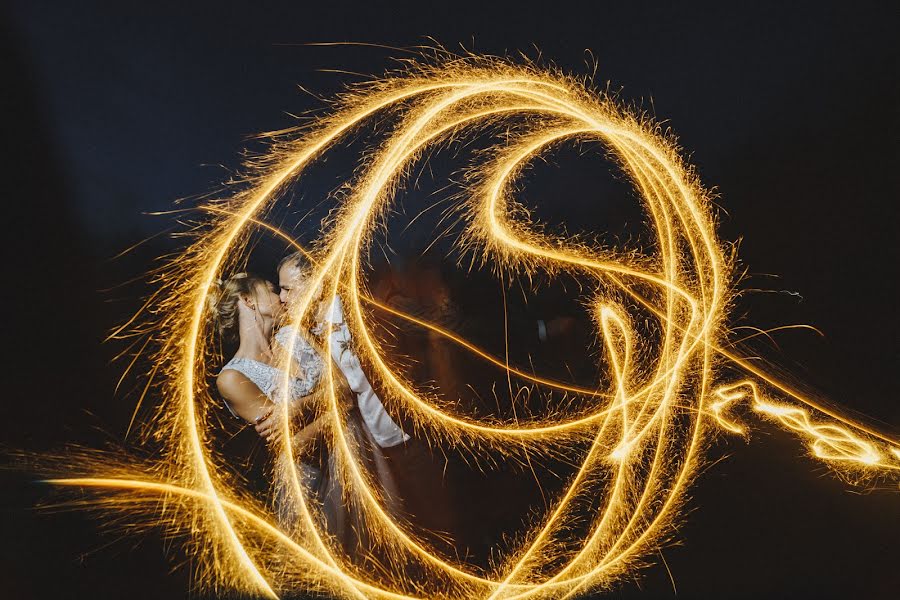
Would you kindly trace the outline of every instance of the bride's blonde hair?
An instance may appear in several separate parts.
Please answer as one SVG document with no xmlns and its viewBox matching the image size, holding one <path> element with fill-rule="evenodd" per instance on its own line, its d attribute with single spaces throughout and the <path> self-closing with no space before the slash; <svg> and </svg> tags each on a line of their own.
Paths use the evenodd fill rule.
<svg viewBox="0 0 900 600">
<path fill-rule="evenodd" d="M 212 284 L 207 297 L 207 309 L 210 316 L 214 321 L 220 334 L 225 342 L 238 342 L 238 304 L 241 299 L 252 299 L 256 301 L 259 287 L 268 285 L 266 280 L 253 274 L 247 273 L 237 273 L 224 281 L 218 280 Z"/>
</svg>

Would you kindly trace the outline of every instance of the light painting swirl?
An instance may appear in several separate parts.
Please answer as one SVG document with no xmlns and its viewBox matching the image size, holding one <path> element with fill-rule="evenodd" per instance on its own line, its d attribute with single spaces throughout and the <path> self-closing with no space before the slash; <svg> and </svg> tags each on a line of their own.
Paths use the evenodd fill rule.
<svg viewBox="0 0 900 600">
<path fill-rule="evenodd" d="M 160 275 L 160 290 L 147 307 L 159 316 L 156 377 L 163 381 L 164 404 L 147 426 L 163 450 L 162 458 L 143 470 L 123 468 L 54 482 L 100 489 L 110 507 L 132 512 L 150 511 L 153 519 L 191 537 L 188 547 L 201 587 L 277 597 L 293 590 L 317 590 L 348 598 L 426 598 L 512 600 L 573 597 L 612 585 L 666 541 L 710 441 L 723 431 L 746 432 L 736 415 L 759 414 L 801 437 L 813 455 L 850 478 L 881 476 L 896 481 L 900 463 L 898 442 L 807 398 L 728 348 L 727 310 L 734 297 L 732 263 L 717 235 L 711 200 L 669 136 L 576 80 L 553 71 L 488 58 L 449 59 L 435 68 L 416 65 L 401 74 L 355 88 L 309 126 L 273 134 L 272 152 L 260 160 L 240 192 L 205 206 L 207 217 L 195 243 Z M 377 145 L 370 146 L 342 201 L 309 251 L 314 284 L 290 318 L 308 322 L 316 284 L 341 297 L 358 353 L 389 411 L 416 425 L 412 435 L 435 446 L 515 456 L 563 455 L 574 443 L 589 448 L 574 476 L 540 521 L 523 532 L 515 550 L 487 570 L 434 550 L 414 528 L 395 519 L 369 480 L 343 427 L 332 366 L 326 370 L 323 409 L 332 414 L 326 436 L 352 503 L 362 509 L 379 557 L 368 570 L 347 559 L 318 526 L 295 471 L 286 470 L 284 483 L 296 503 L 300 521 L 294 531 L 280 530 L 269 511 L 224 475 L 223 460 L 210 445 L 211 414 L 218 402 L 210 396 L 206 369 L 210 334 L 205 311 L 209 286 L 245 259 L 244 245 L 251 231 L 264 227 L 299 249 L 289 235 L 266 223 L 265 216 L 309 170 L 357 132 L 375 125 L 388 128 Z M 578 388 L 517 369 L 451 331 L 378 303 L 365 292 L 363 262 L 374 232 L 382 224 L 413 165 L 452 142 L 508 129 L 504 146 L 482 154 L 467 174 L 461 206 L 466 232 L 456 241 L 459 251 L 493 266 L 500 277 L 507 273 L 576 274 L 595 283 L 588 301 L 608 374 L 605 389 Z M 559 145 L 598 140 L 613 155 L 639 195 L 655 240 L 643 256 L 547 233 L 514 198 L 517 186 L 530 163 Z M 389 366 L 367 314 L 379 309 L 412 321 L 539 388 L 590 398 L 591 411 L 558 411 L 530 420 L 474 418 L 451 400 L 418 388 Z M 652 317 L 654 335 L 632 314 L 634 306 Z M 599 498 L 599 510 L 584 515 L 585 501 Z M 290 443 L 280 448 L 287 464 L 293 464 Z"/>
</svg>

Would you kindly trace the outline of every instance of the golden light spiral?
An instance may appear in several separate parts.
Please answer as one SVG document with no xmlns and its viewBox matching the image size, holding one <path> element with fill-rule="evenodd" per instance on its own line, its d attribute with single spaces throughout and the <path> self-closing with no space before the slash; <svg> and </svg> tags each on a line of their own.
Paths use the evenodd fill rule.
<svg viewBox="0 0 900 600">
<path fill-rule="evenodd" d="M 162 317 L 157 369 L 164 380 L 165 403 L 149 426 L 165 449 L 165 457 L 140 476 L 117 473 L 56 481 L 65 484 L 119 489 L 120 508 L 136 511 L 136 497 L 164 498 L 161 522 L 189 531 L 201 585 L 275 596 L 290 590 L 323 590 L 341 597 L 491 599 L 566 598 L 612 584 L 666 539 L 709 440 L 723 430 L 745 431 L 729 414 L 738 400 L 803 437 L 815 455 L 848 475 L 880 474 L 895 478 L 900 466 L 898 442 L 806 398 L 728 349 L 726 311 L 732 299 L 732 265 L 717 237 L 711 200 L 669 136 L 579 81 L 554 71 L 472 56 L 409 71 L 355 89 L 310 126 L 272 135 L 276 142 L 239 193 L 206 206 L 209 216 L 195 244 L 162 275 L 162 291 L 151 308 Z M 517 548 L 488 570 L 439 553 L 416 528 L 395 518 L 368 477 L 343 426 L 330 363 L 324 378 L 331 417 L 327 439 L 352 504 L 361 509 L 377 552 L 368 569 L 343 555 L 317 521 L 293 469 L 283 476 L 300 514 L 296 530 L 282 531 L 262 504 L 246 494 L 218 468 L 225 461 L 211 446 L 208 428 L 215 403 L 207 387 L 208 329 L 204 314 L 209 286 L 243 258 L 248 232 L 262 225 L 297 247 L 291 236 L 266 223 L 264 216 L 308 170 L 351 136 L 376 122 L 390 127 L 378 144 L 366 149 L 363 166 L 355 174 L 348 192 L 308 251 L 314 265 L 309 290 L 290 318 L 307 322 L 317 284 L 340 296 L 361 362 L 381 391 L 387 410 L 416 425 L 412 435 L 437 446 L 514 455 L 565 454 L 568 447 L 588 448 L 579 466 L 542 520 L 522 533 Z M 364 292 L 363 257 L 414 164 L 450 141 L 507 129 L 506 143 L 480 158 L 467 174 L 461 212 L 467 225 L 456 245 L 503 273 L 575 274 L 595 282 L 589 304 L 608 373 L 605 389 L 578 388 L 514 368 L 459 335 L 375 301 Z M 547 233 L 514 198 L 518 181 L 531 162 L 561 144 L 598 140 L 610 151 L 639 194 L 654 240 L 643 256 Z M 533 385 L 587 398 L 591 409 L 530 419 L 476 418 L 450 399 L 420 389 L 391 368 L 367 317 L 371 305 L 417 323 Z M 743 370 L 749 379 L 721 381 L 724 368 Z M 287 464 L 294 464 L 289 443 L 280 449 Z M 589 502 L 599 499 L 599 510 L 586 511 Z"/>
</svg>

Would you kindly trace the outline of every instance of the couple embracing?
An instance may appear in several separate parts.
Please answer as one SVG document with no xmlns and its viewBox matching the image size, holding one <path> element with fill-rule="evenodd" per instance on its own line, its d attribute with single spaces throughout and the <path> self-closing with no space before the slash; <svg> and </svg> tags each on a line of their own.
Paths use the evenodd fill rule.
<svg viewBox="0 0 900 600">
<path fill-rule="evenodd" d="M 321 289 L 313 296 L 312 323 L 277 328 L 283 314 L 308 291 L 311 266 L 300 251 L 285 257 L 278 266 L 279 287 L 264 279 L 248 273 L 239 273 L 219 284 L 218 294 L 211 294 L 210 310 L 223 340 L 237 344 L 237 351 L 217 375 L 216 384 L 233 416 L 253 425 L 258 433 L 275 449 L 283 431 L 292 431 L 291 445 L 296 463 L 281 468 L 296 469 L 307 502 L 330 536 L 340 542 L 351 555 L 359 552 L 367 545 L 365 527 L 358 509 L 346 500 L 334 454 L 326 444 L 328 427 L 340 425 L 390 512 L 395 512 L 399 501 L 396 479 L 385 450 L 404 447 L 410 438 L 387 412 L 362 369 L 351 344 L 351 334 L 344 320 L 340 297 L 323 297 Z M 334 360 L 334 376 L 343 423 L 331 423 L 333 412 L 322 410 L 321 398 L 326 360 Z M 275 504 L 282 527 L 289 531 L 295 530 L 299 516 L 296 502 L 276 484 Z M 284 428 L 283 416 L 290 418 L 290 428 Z M 286 348 L 292 348 L 291 356 L 286 356 Z"/>
</svg>

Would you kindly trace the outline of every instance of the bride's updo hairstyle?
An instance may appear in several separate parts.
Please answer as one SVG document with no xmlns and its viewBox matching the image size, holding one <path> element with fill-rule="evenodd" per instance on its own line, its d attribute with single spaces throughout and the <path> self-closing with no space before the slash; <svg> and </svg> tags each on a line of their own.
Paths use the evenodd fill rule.
<svg viewBox="0 0 900 600">
<path fill-rule="evenodd" d="M 241 299 L 251 299 L 255 302 L 257 298 L 257 291 L 260 286 L 268 285 L 265 280 L 255 275 L 246 273 L 238 273 L 223 281 L 218 279 L 209 290 L 207 307 L 211 317 L 214 321 L 223 341 L 230 343 L 238 342 L 238 304 Z"/>
</svg>

